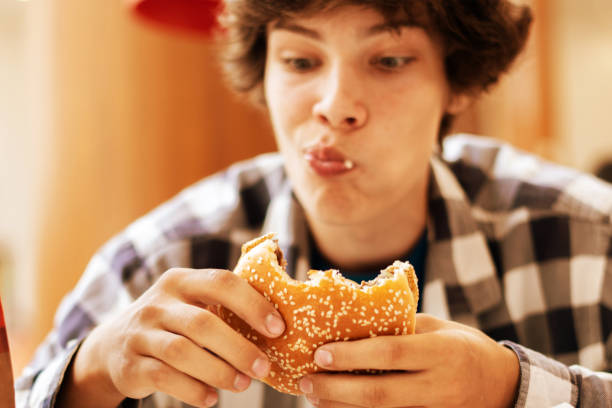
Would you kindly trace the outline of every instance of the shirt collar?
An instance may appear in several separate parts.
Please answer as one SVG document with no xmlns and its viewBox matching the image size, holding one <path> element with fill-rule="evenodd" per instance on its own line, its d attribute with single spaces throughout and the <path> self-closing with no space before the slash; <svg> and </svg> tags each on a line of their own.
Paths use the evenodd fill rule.
<svg viewBox="0 0 612 408">
<path fill-rule="evenodd" d="M 305 215 L 302 207 L 293 193 L 290 181 L 285 177 L 277 193 L 271 200 L 264 222 L 262 229 L 262 233 L 267 233 L 274 232 L 287 263 L 287 273 L 292 277 L 299 280 L 307 280 L 307 272 L 310 268 L 308 256 L 309 251 L 308 228 Z"/>
<path fill-rule="evenodd" d="M 424 311 L 427 312 L 428 285 L 434 288 L 443 285 L 448 309 L 453 310 L 468 307 L 473 314 L 478 314 L 495 306 L 503 299 L 493 260 L 485 236 L 473 218 L 469 201 L 459 182 L 446 163 L 436 156 L 432 156 L 430 163 L 431 169 L 428 216 L 429 246 L 426 263 L 426 280 L 424 294 Z M 445 315 L 451 316 L 447 309 Z"/>
</svg>

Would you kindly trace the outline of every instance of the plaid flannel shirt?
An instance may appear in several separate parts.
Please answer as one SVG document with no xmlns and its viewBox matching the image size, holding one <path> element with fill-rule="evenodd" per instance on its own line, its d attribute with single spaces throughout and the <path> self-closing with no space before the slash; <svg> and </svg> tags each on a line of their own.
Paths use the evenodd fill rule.
<svg viewBox="0 0 612 408">
<path fill-rule="evenodd" d="M 465 135 L 457 135 L 446 139 L 443 154 L 431 158 L 428 227 L 428 247 L 423 312 L 476 327 L 515 351 L 520 361 L 520 385 L 515 404 L 516 408 L 560 406 L 612 407 L 612 258 L 612 186 L 590 176 L 549 163 L 492 140 Z M 64 299 L 56 314 L 55 327 L 16 383 L 18 407 L 51 407 L 66 370 L 80 342 L 95 325 L 120 313 L 171 266 L 232 269 L 239 256 L 242 243 L 265 232 L 275 231 L 288 263 L 288 273 L 305 280 L 309 254 L 306 221 L 301 207 L 294 197 L 279 154 L 266 154 L 233 166 L 194 185 L 132 225 L 102 248 L 92 259 L 76 288 Z M 305 399 L 281 394 L 257 381 L 245 393 L 220 392 L 219 407 L 309 407 Z M 141 401 L 124 401 L 124 406 L 159 407 L 186 406 L 158 392 Z"/>
</svg>

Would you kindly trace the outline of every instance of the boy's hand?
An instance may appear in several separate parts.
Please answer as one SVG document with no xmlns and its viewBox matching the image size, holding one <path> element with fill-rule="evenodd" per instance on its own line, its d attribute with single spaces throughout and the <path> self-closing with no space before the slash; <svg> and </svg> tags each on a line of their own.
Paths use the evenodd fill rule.
<svg viewBox="0 0 612 408">
<path fill-rule="evenodd" d="M 194 406 L 211 406 L 218 400 L 215 388 L 243 391 L 250 385 L 251 378 L 266 377 L 270 367 L 267 356 L 253 344 L 228 326 L 205 307 L 220 304 L 231 310 L 266 337 L 277 337 L 285 330 L 283 320 L 273 306 L 244 280 L 225 270 L 212 270 L 171 269 L 117 318 L 99 326 L 86 338 L 75 358 L 68 382 L 64 384 L 60 393 L 60 406 L 78 402 L 78 395 L 87 395 L 88 406 L 100 406 L 115 405 L 126 397 L 143 398 L 158 390 Z M 89 392 L 98 393 L 99 398 Z"/>
<path fill-rule="evenodd" d="M 519 362 L 513 351 L 497 343 L 480 331 L 458 323 L 441 320 L 428 315 L 417 314 L 416 334 L 404 336 L 383 336 L 348 342 L 330 343 L 320 347 L 315 354 L 315 362 L 324 368 L 335 371 L 362 369 L 398 370 L 392 373 L 376 375 L 334 374 L 316 374 L 305 377 L 300 383 L 309 400 L 318 407 L 416 407 L 510 407 L 514 399 L 519 379 Z"/>
</svg>

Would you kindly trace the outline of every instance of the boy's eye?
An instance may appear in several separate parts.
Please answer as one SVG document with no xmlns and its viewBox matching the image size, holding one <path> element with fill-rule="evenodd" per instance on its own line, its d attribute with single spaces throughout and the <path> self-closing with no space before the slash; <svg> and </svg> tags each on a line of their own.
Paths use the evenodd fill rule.
<svg viewBox="0 0 612 408">
<path fill-rule="evenodd" d="M 384 69 L 390 70 L 399 69 L 413 61 L 415 59 L 412 57 L 403 57 L 385 56 L 383 57 L 377 57 L 373 59 L 372 63 Z"/>
<path fill-rule="evenodd" d="M 283 63 L 293 70 L 298 71 L 307 71 L 315 68 L 318 64 L 315 59 L 303 58 L 284 58 Z"/>
</svg>

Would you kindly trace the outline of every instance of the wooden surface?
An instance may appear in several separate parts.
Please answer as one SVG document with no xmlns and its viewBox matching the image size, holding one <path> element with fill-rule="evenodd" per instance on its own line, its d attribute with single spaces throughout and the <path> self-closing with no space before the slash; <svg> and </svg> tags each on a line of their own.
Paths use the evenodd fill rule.
<svg viewBox="0 0 612 408">
<path fill-rule="evenodd" d="M 517 59 L 507 74 L 502 76 L 498 84 L 485 94 L 464 114 L 458 119 L 455 127 L 455 131 L 464 131 L 502 139 L 518 147 L 550 159 L 554 159 L 555 151 L 552 147 L 558 142 L 558 136 L 551 131 L 553 116 L 551 101 L 550 50 L 549 25 L 550 3 L 545 0 L 524 0 L 516 2 L 531 5 L 535 18 L 525 50 Z"/>
<path fill-rule="evenodd" d="M 62 0 L 55 3 L 52 16 L 54 57 L 52 63 L 53 139 L 50 170 L 47 179 L 38 252 L 38 292 L 39 305 L 34 337 L 40 340 L 50 328 L 53 315 L 61 298 L 73 287 L 95 250 L 129 223 L 172 196 L 185 186 L 234 162 L 274 148 L 273 139 L 261 113 L 238 102 L 221 83 L 213 45 L 205 41 L 166 34 L 130 17 L 117 1 L 101 1 Z"/>
</svg>

